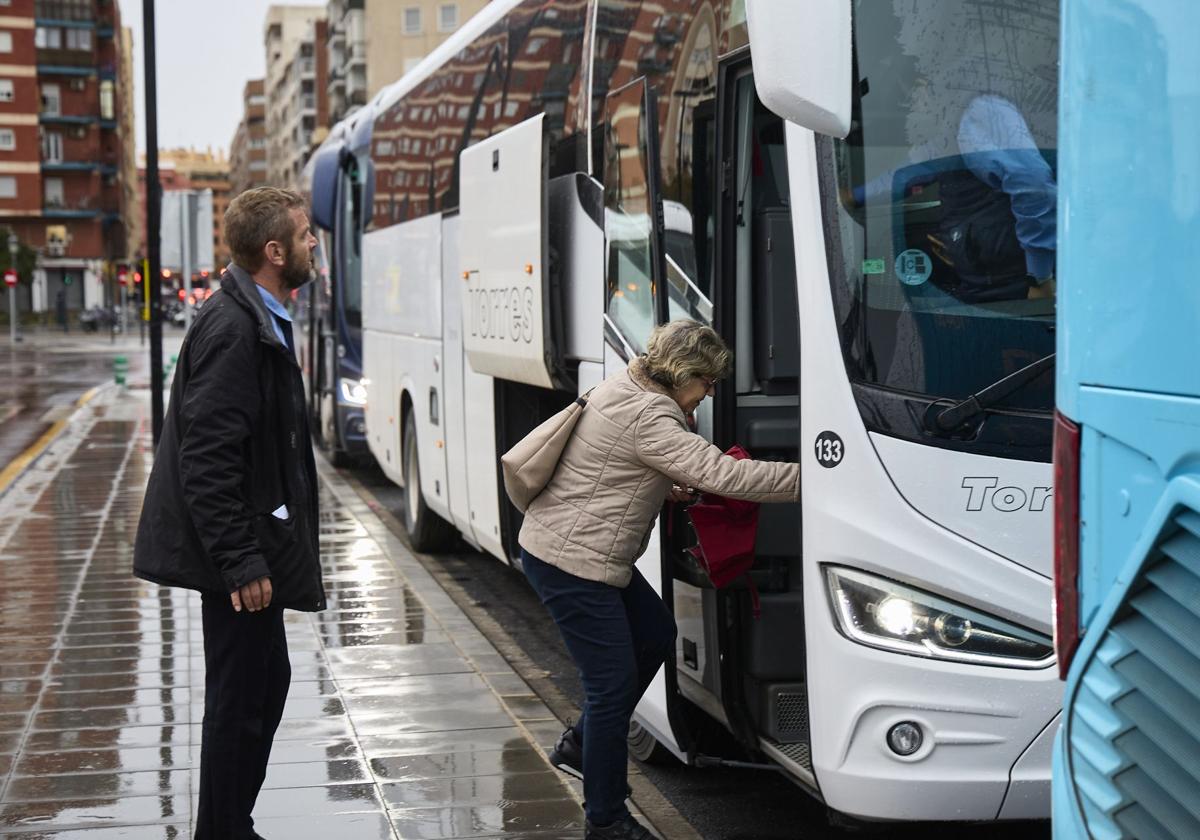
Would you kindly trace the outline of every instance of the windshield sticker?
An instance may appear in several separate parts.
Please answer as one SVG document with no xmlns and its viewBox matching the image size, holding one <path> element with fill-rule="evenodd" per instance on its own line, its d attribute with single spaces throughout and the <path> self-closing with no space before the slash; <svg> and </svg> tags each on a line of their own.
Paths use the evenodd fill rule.
<svg viewBox="0 0 1200 840">
<path fill-rule="evenodd" d="M 917 286 L 926 282 L 931 275 L 933 266 L 930 257 L 923 251 L 919 249 L 910 249 L 904 251 L 897 256 L 895 263 L 895 272 L 902 283 L 912 286 Z"/>
<path fill-rule="evenodd" d="M 865 259 L 862 264 L 862 273 L 865 275 L 881 275 L 886 273 L 886 260 L 882 259 Z"/>
<path fill-rule="evenodd" d="M 838 466 L 844 457 L 844 447 L 843 442 L 839 435 L 831 431 L 823 431 L 817 436 L 815 444 L 815 455 L 818 463 L 827 468 L 832 468 Z"/>
</svg>

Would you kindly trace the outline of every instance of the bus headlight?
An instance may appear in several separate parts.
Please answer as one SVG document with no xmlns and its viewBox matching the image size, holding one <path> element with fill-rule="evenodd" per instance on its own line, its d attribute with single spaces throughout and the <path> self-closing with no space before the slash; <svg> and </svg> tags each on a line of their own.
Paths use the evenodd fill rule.
<svg viewBox="0 0 1200 840">
<path fill-rule="evenodd" d="M 1046 667 L 1053 661 L 1052 640 L 1043 635 L 973 609 L 874 575 L 839 567 L 826 567 L 826 576 L 834 614 L 841 632 L 848 638 L 863 645 L 917 656 L 967 663 L 1030 669 Z"/>
<path fill-rule="evenodd" d="M 367 380 L 357 380 L 343 377 L 340 381 L 341 395 L 344 402 L 355 405 L 365 405 L 367 402 Z"/>
</svg>

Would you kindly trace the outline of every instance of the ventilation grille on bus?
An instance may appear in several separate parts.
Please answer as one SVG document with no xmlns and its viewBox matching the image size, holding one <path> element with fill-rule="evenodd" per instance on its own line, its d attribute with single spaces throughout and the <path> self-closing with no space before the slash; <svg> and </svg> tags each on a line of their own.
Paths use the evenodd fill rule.
<svg viewBox="0 0 1200 840">
<path fill-rule="evenodd" d="M 1070 748 L 1075 782 L 1088 827 L 1095 837 L 1182 840 L 1200 839 L 1200 515 L 1189 511 L 1175 518 L 1178 528 L 1161 540 L 1084 673 L 1071 713 Z"/>
<path fill-rule="evenodd" d="M 767 716 L 764 731 L 771 739 L 783 744 L 809 741 L 809 728 L 807 694 L 803 683 L 771 685 L 767 689 Z"/>
</svg>

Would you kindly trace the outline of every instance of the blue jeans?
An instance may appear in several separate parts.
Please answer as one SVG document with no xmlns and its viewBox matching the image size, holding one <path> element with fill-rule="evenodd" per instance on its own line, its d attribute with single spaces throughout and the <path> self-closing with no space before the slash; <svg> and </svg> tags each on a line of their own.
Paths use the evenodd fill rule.
<svg viewBox="0 0 1200 840">
<path fill-rule="evenodd" d="M 635 568 L 630 584 L 625 589 L 581 578 L 550 565 L 522 550 L 522 563 L 527 578 L 556 623 L 579 673 L 585 694 L 584 711 L 575 727 L 583 747 L 585 811 L 592 825 L 607 825 L 629 814 L 625 805 L 628 728 L 634 709 L 663 662 L 673 651 L 677 627 L 666 605 Z"/>
</svg>

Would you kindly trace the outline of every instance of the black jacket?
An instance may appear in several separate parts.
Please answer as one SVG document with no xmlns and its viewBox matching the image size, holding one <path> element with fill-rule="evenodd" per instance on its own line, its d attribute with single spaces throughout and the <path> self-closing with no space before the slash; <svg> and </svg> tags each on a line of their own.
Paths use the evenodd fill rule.
<svg viewBox="0 0 1200 840">
<path fill-rule="evenodd" d="M 189 330 L 183 346 L 137 532 L 134 555 L 134 575 L 153 582 L 208 592 L 228 593 L 269 574 L 275 605 L 313 612 L 326 606 L 319 559 L 317 481 L 300 370 L 292 353 L 276 337 L 269 312 L 248 272 L 232 264 L 222 277 L 221 288 L 206 303 Z M 271 515 L 286 504 L 287 520 Z"/>
</svg>

